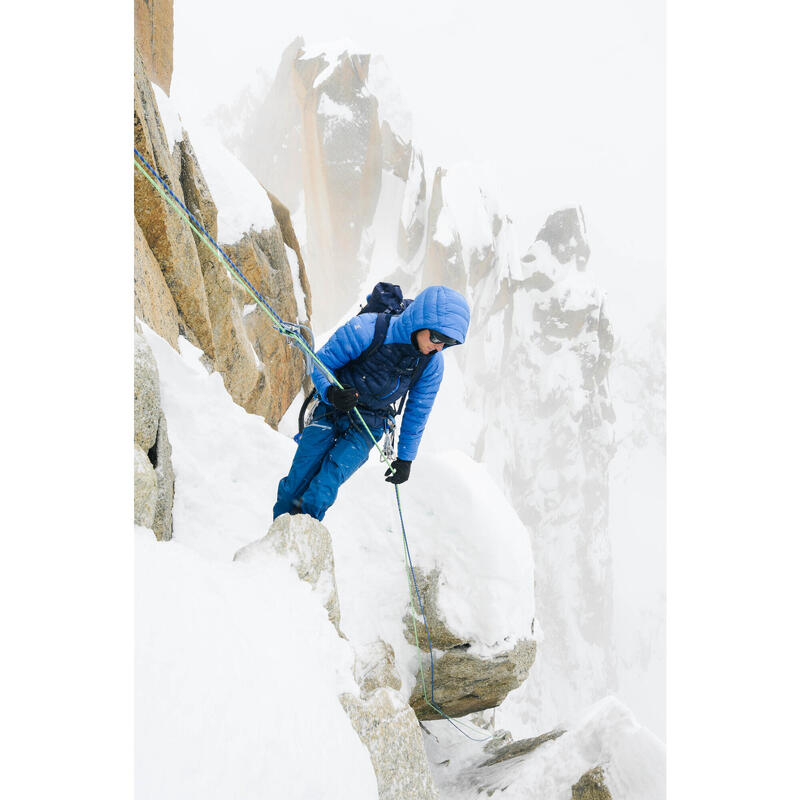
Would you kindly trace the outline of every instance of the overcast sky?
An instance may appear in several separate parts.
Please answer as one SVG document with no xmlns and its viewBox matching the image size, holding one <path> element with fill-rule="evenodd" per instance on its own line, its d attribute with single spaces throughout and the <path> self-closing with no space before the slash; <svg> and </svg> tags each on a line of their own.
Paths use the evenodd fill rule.
<svg viewBox="0 0 800 800">
<path fill-rule="evenodd" d="M 383 54 L 413 116 L 413 138 L 424 154 L 427 170 L 468 160 L 491 165 L 496 175 L 500 202 L 517 225 L 520 246 L 524 252 L 550 211 L 567 204 L 583 205 L 593 254 L 588 266 L 608 293 L 610 313 L 619 334 L 631 335 L 658 310 L 664 300 L 664 0 L 576 0 L 480 3 L 462 0 L 410 1 L 393 4 L 339 0 L 335 3 L 312 0 L 259 7 L 250 0 L 229 0 L 223 5 L 205 0 L 175 0 L 175 65 L 172 94 L 179 107 L 201 114 L 232 101 L 259 70 L 273 76 L 285 46 L 298 34 L 311 44 L 348 38 L 363 51 Z"/>
</svg>

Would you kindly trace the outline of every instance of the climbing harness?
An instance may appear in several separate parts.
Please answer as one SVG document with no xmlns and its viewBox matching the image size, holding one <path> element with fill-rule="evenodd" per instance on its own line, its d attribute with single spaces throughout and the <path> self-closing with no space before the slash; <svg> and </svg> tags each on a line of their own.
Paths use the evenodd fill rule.
<svg viewBox="0 0 800 800">
<path fill-rule="evenodd" d="M 134 146 L 134 164 L 139 171 L 178 214 L 183 217 L 198 237 L 270 318 L 275 329 L 285 337 L 290 345 L 300 350 L 305 360 L 307 374 L 311 373 L 314 362 L 337 387 L 343 388 L 335 376 L 319 359 L 314 352 L 314 335 L 306 325 L 285 322 L 253 286 L 210 234 L 173 192 L 139 151 Z M 426 630 L 431 668 L 431 695 L 428 699 L 416 620 L 416 615 L 411 613 L 419 660 L 419 668 L 425 702 L 462 734 L 473 741 L 486 741 L 492 737 L 473 738 L 458 726 L 472 727 L 473 732 L 484 733 L 481 729 L 462 720 L 456 721 L 443 711 L 434 699 L 434 658 L 428 625 L 412 562 L 403 519 L 398 486 L 394 485 L 401 525 L 404 553 L 412 610 L 414 605 L 412 583 Z M 389 429 L 383 448 L 379 445 L 357 408 L 353 410 L 392 474 L 396 472 L 391 465 L 394 454 L 394 425 Z M 309 395 L 300 412 L 300 423 L 314 410 L 308 408 L 313 395 Z M 404 395 L 396 413 L 401 414 L 405 399 Z M 303 335 L 304 331 L 309 334 L 310 346 Z"/>
<path fill-rule="evenodd" d="M 302 326 L 284 322 L 280 317 L 248 280 L 241 271 L 203 226 L 173 192 L 139 151 L 134 147 L 134 164 L 139 171 L 164 198 L 180 216 L 184 218 L 200 239 L 243 287 L 270 318 L 275 329 L 287 338 L 292 345 L 300 349 L 305 354 L 307 370 L 312 360 L 325 373 L 332 383 L 342 389 L 341 385 L 333 374 L 318 358 L 301 333 Z M 395 470 L 386 459 L 381 448 L 357 408 L 353 409 L 373 444 L 393 474 Z"/>
</svg>

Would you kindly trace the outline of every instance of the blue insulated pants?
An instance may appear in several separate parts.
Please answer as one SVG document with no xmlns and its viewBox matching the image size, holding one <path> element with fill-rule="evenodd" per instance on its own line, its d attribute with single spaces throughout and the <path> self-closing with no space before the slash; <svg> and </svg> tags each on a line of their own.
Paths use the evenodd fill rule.
<svg viewBox="0 0 800 800">
<path fill-rule="evenodd" d="M 273 519 L 284 513 L 305 513 L 321 521 L 327 510 L 336 499 L 339 487 L 361 466 L 367 461 L 372 443 L 359 421 L 337 411 L 324 403 L 320 403 L 314 414 L 311 422 L 303 429 L 289 474 L 281 480 L 278 487 L 277 500 L 273 509 Z M 383 427 L 370 429 L 376 440 L 383 434 Z"/>
</svg>

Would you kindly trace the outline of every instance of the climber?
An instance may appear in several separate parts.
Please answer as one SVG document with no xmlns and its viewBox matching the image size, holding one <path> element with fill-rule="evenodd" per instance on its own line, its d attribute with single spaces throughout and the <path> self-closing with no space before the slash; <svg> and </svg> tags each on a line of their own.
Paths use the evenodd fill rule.
<svg viewBox="0 0 800 800">
<path fill-rule="evenodd" d="M 405 301 L 399 314 L 360 313 L 340 327 L 316 355 L 336 377 L 342 388 L 332 383 L 318 366 L 313 370 L 312 379 L 320 400 L 311 420 L 302 431 L 289 473 L 279 484 L 273 515 L 305 513 L 321 521 L 336 498 L 339 488 L 368 458 L 372 442 L 352 409 L 357 408 L 376 440 L 394 425 L 394 402 L 409 392 L 398 443 L 397 457 L 385 474 L 387 483 L 399 484 L 408 480 L 411 466 L 443 376 L 442 349 L 464 342 L 470 319 L 469 307 L 460 293 L 443 285 L 425 288 L 414 301 Z"/>
</svg>

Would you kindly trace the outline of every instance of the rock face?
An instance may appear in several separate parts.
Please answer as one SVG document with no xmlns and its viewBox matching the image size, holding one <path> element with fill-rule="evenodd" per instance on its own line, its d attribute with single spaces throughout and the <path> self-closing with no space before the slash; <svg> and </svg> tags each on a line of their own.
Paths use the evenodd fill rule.
<svg viewBox="0 0 800 800">
<path fill-rule="evenodd" d="M 329 619 L 341 637 L 345 638 L 340 629 L 340 609 L 335 577 L 333 553 L 330 535 L 324 525 L 310 516 L 301 514 L 295 515 L 283 514 L 276 519 L 264 537 L 238 550 L 234 556 L 234 561 L 257 561 L 277 554 L 288 557 L 289 561 L 301 579 L 310 583 L 328 612 Z"/>
<path fill-rule="evenodd" d="M 416 575 L 423 604 L 432 646 L 435 650 L 433 700 L 450 716 L 458 717 L 498 706 L 510 691 L 518 687 L 527 677 L 536 655 L 536 643 L 531 640 L 521 640 L 513 647 L 490 658 L 483 658 L 470 653 L 470 643 L 450 630 L 441 612 L 438 601 L 439 569 L 427 573 L 417 568 Z M 420 720 L 442 719 L 439 713 L 426 701 L 431 699 L 431 668 L 429 655 L 423 654 L 423 678 L 418 677 L 409 702 Z M 414 633 L 414 622 L 422 646 L 425 651 L 426 635 L 423 618 L 415 609 L 413 613 L 409 610 L 404 620 L 406 640 L 415 645 L 418 639 Z"/>
<path fill-rule="evenodd" d="M 134 249 L 134 309 L 135 317 L 143 321 L 177 350 L 180 321 L 178 311 L 160 268 L 147 243 L 138 222 L 134 219 L 135 244 Z"/>
<path fill-rule="evenodd" d="M 168 436 L 166 421 L 161 405 L 158 373 L 155 359 L 143 335 L 138 330 L 135 334 L 134 374 L 134 519 L 136 523 L 152 529 L 159 540 L 169 540 L 172 536 L 172 514 L 174 490 L 174 474 L 171 461 L 171 447 Z"/>
<path fill-rule="evenodd" d="M 134 168 L 134 214 L 148 245 L 160 267 L 178 310 L 182 323 L 194 333 L 201 348 L 213 358 L 213 344 L 208 306 L 200 263 L 190 227 L 174 210 L 139 170 Z M 173 159 L 150 82 L 145 75 L 142 60 L 136 51 L 134 106 L 134 146 L 154 168 L 181 202 L 186 204 L 180 181 L 180 162 L 178 154 Z"/>
<path fill-rule="evenodd" d="M 465 650 L 451 650 L 436 658 L 434 664 L 433 701 L 450 716 L 458 717 L 500 705 L 510 691 L 520 686 L 527 678 L 536 655 L 536 642 L 529 640 L 522 640 L 511 650 L 489 659 L 475 657 Z M 409 702 L 420 720 L 430 720 L 441 719 L 440 714 L 427 703 L 419 677 Z M 430 661 L 423 658 L 423 674 L 429 700 L 431 697 L 431 678 Z"/>
<path fill-rule="evenodd" d="M 613 800 L 612 796 L 605 784 L 603 769 L 599 766 L 586 772 L 577 783 L 572 786 L 572 800 Z"/>
<path fill-rule="evenodd" d="M 306 365 L 298 350 L 290 347 L 240 284 L 234 280 L 218 258 L 139 170 L 135 170 L 134 197 L 135 225 L 135 315 L 177 348 L 180 333 L 203 350 L 208 367 L 219 371 L 231 398 L 249 412 L 260 415 L 275 428 L 302 385 Z M 300 249 L 286 206 L 265 191 L 263 200 L 276 210 L 276 223 L 269 229 L 247 232 L 239 241 L 224 246 L 226 252 L 284 320 L 309 322 L 311 304 L 309 283 Z M 135 146 L 211 236 L 217 238 L 218 209 L 187 131 L 174 146 L 168 141 L 158 106 L 138 50 L 135 64 L 134 131 Z"/>
<path fill-rule="evenodd" d="M 135 42 L 141 53 L 147 76 L 154 83 L 163 89 L 165 93 L 169 94 L 173 65 L 173 0 L 134 0 L 135 16 Z"/>
<path fill-rule="evenodd" d="M 358 698 L 351 694 L 341 694 L 340 700 L 362 742 L 369 750 L 378 785 L 378 797 L 382 800 L 406 800 L 413 798 L 420 800 L 432 800 L 439 797 L 432 778 L 417 718 L 398 692 L 388 688 L 378 688 L 365 699 Z"/>
<path fill-rule="evenodd" d="M 398 690 L 402 689 L 402 681 L 395 665 L 395 655 L 392 647 L 381 639 L 369 644 L 358 649 L 356 656 L 354 674 L 361 691 L 362 698 L 366 699 L 369 694 L 377 688 L 386 687 Z"/>
</svg>

